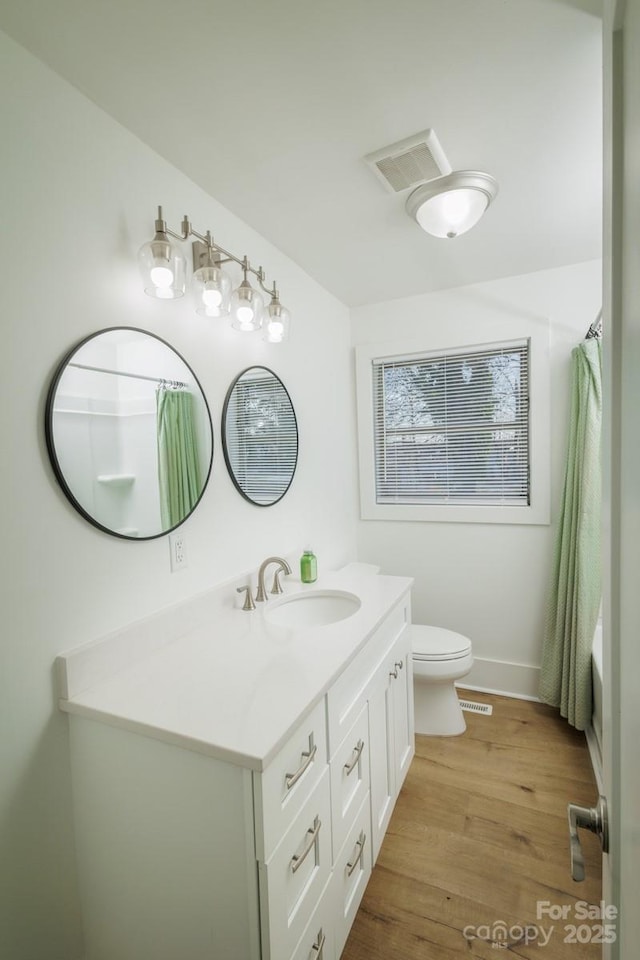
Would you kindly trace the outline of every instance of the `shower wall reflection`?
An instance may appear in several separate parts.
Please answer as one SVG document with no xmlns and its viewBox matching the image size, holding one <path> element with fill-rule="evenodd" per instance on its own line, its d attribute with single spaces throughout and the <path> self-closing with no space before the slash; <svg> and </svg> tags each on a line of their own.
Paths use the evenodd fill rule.
<svg viewBox="0 0 640 960">
<path fill-rule="evenodd" d="M 70 501 L 90 521 L 107 532 L 126 538 L 143 539 L 158 536 L 183 522 L 197 504 L 205 488 L 212 462 L 213 440 L 209 409 L 196 377 L 183 359 L 165 342 L 150 334 L 127 327 L 100 332 L 82 343 L 62 363 L 51 387 L 47 408 L 47 441 L 55 472 Z M 160 446 L 162 467 L 160 471 L 157 402 L 168 390 L 191 394 L 189 403 L 174 406 L 188 408 L 190 418 L 185 431 L 183 416 L 167 426 L 164 416 Z M 183 461 L 188 463 L 189 474 L 181 473 Z"/>
</svg>

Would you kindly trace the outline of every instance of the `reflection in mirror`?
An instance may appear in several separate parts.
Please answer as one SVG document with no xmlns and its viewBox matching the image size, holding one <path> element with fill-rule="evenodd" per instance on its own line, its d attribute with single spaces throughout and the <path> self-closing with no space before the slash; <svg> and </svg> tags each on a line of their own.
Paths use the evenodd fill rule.
<svg viewBox="0 0 640 960">
<path fill-rule="evenodd" d="M 288 490 L 296 469 L 298 449 L 298 435 L 295 413 L 288 392 L 277 376 L 266 367 L 256 366 L 243 371 L 233 382 L 226 396 L 222 419 L 222 428 L 224 455 L 230 475 L 237 489 L 249 501 L 260 506 L 269 506 L 279 501 Z"/>
<path fill-rule="evenodd" d="M 113 328 L 91 335 L 74 348 L 58 367 L 48 394 L 45 425 L 48 450 L 56 476 L 69 500 L 86 519 L 107 533 L 128 539 L 150 539 L 164 534 L 182 523 L 196 507 L 208 482 L 213 454 L 213 434 L 208 406 L 196 376 L 181 356 L 158 336 L 133 328 Z"/>
</svg>

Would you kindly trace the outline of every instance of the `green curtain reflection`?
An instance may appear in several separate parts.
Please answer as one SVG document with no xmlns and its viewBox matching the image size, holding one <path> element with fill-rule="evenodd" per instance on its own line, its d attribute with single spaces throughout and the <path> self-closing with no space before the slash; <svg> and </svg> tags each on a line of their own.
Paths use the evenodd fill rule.
<svg viewBox="0 0 640 960">
<path fill-rule="evenodd" d="M 183 520 L 191 511 L 197 502 L 202 488 L 193 409 L 193 395 L 188 391 L 160 386 L 156 392 L 158 447 L 158 468 L 162 529 L 170 529 Z"/>
</svg>

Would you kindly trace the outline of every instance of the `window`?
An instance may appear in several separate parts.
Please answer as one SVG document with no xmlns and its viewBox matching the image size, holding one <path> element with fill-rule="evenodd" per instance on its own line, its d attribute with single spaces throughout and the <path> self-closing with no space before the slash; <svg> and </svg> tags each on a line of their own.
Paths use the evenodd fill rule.
<svg viewBox="0 0 640 960">
<path fill-rule="evenodd" d="M 549 480 L 548 365 L 544 360 L 547 348 L 532 336 L 486 344 L 462 345 L 428 351 L 404 350 L 381 356 L 373 345 L 358 348 L 358 389 L 362 515 L 364 519 L 428 520 L 512 523 L 548 523 Z"/>
<path fill-rule="evenodd" d="M 424 356 L 417 358 L 375 360 L 373 366 L 376 503 L 529 505 L 529 410 L 528 341 L 477 350 Z"/>
</svg>

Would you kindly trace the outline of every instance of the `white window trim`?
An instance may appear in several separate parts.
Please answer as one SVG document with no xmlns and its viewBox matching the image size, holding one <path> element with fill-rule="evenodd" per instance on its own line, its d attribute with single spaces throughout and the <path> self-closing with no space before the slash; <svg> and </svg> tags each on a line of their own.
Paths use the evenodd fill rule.
<svg viewBox="0 0 640 960">
<path fill-rule="evenodd" d="M 435 338 L 432 333 L 423 341 L 394 341 L 356 346 L 356 380 L 360 481 L 361 520 L 417 521 L 548 525 L 550 520 L 550 361 L 548 320 L 540 319 L 533 330 L 531 322 L 506 321 L 502 330 L 492 329 L 490 339 L 465 336 L 461 331 L 443 331 Z M 529 506 L 381 504 L 376 503 L 375 478 L 373 361 L 397 356 L 407 357 L 484 347 L 519 339 L 530 339 L 530 502 Z"/>
</svg>

